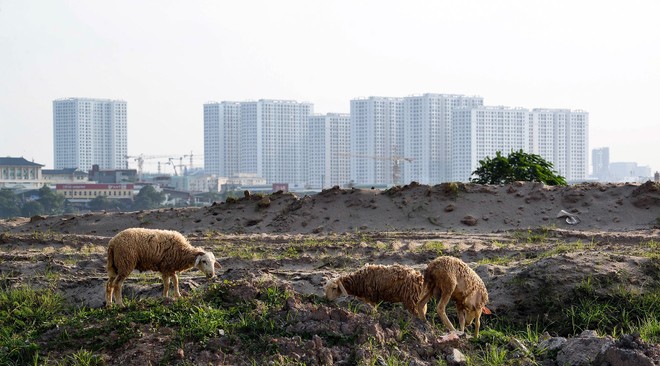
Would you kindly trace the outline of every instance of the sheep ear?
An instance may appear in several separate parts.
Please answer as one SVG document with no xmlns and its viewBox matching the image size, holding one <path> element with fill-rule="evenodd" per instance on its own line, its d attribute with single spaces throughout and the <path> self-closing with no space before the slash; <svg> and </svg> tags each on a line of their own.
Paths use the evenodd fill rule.
<svg viewBox="0 0 660 366">
<path fill-rule="evenodd" d="M 220 263 L 217 261 L 214 262 L 214 267 L 218 269 L 222 268 L 221 267 Z"/>
<path fill-rule="evenodd" d="M 341 291 L 343 296 L 348 296 L 348 294 L 341 281 L 342 280 L 337 280 L 338 285 Z"/>
<path fill-rule="evenodd" d="M 490 310 L 485 306 L 482 307 L 482 312 L 485 314 L 490 315 L 492 314 Z"/>
<path fill-rule="evenodd" d="M 202 256 L 203 255 L 198 255 L 195 260 L 194 267 L 197 267 L 199 263 Z"/>
</svg>

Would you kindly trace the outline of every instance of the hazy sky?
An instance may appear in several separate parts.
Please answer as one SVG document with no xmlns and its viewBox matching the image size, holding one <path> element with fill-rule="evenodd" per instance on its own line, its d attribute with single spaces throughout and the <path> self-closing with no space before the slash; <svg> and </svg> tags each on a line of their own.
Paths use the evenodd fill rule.
<svg viewBox="0 0 660 366">
<path fill-rule="evenodd" d="M 367 96 L 403 96 L 426 93 L 452 93 L 483 96 L 485 104 L 530 108 L 561 108 L 582 109 L 590 112 L 589 149 L 609 145 L 611 162 L 634 161 L 660 171 L 660 0 L 580 1 L 491 0 L 467 1 L 307 1 L 166 1 L 122 0 L 118 1 L 0 0 L 0 156 L 22 156 L 53 169 L 52 101 L 59 98 L 78 97 L 120 99 L 128 102 L 128 154 L 166 155 L 203 154 L 203 104 L 208 101 L 272 99 L 287 99 L 312 102 L 316 113 L 350 112 L 350 99 Z"/>
</svg>

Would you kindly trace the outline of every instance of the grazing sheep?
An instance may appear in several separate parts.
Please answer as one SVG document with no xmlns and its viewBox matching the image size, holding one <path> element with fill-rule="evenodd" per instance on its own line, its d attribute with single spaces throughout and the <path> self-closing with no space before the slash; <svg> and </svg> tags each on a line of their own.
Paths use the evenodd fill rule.
<svg viewBox="0 0 660 366">
<path fill-rule="evenodd" d="M 464 262 L 460 259 L 448 256 L 441 256 L 430 262 L 424 272 L 424 278 L 425 290 L 418 304 L 418 309 L 426 308 L 426 304 L 432 296 L 437 298 L 441 294 L 440 300 L 437 306 L 438 314 L 445 325 L 451 331 L 456 331 L 447 316 L 445 310 L 450 298 L 454 300 L 456 305 L 461 332 L 464 331 L 465 324 L 470 325 L 476 318 L 475 331 L 475 338 L 479 335 L 481 313 L 490 314 L 490 310 L 484 306 L 489 302 L 487 290 L 481 278 Z"/>
<path fill-rule="evenodd" d="M 123 283 L 133 270 L 145 271 L 149 270 L 161 272 L 164 286 L 163 296 L 168 297 L 170 279 L 173 279 L 174 291 L 175 298 L 181 297 L 177 273 L 195 267 L 205 273 L 208 278 L 215 276 L 215 266 L 220 267 L 213 254 L 192 246 L 184 236 L 178 232 L 174 231 L 139 228 L 129 228 L 118 233 L 109 241 L 107 262 L 108 280 L 106 287 L 106 306 L 111 306 L 114 297 L 118 305 L 123 306 L 122 295 L 122 287 Z"/>
<path fill-rule="evenodd" d="M 391 266 L 367 264 L 362 268 L 352 273 L 328 281 L 325 287 L 325 295 L 330 300 L 334 300 L 340 296 L 353 295 L 372 306 L 381 301 L 385 301 L 394 303 L 401 302 L 409 312 L 421 319 L 425 319 L 426 307 L 416 308 L 424 288 L 422 274 L 416 270 L 396 264 Z"/>
</svg>

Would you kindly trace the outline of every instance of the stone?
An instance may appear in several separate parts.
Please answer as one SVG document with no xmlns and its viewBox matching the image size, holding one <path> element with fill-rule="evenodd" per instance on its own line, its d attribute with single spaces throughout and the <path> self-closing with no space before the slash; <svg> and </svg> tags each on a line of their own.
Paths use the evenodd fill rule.
<svg viewBox="0 0 660 366">
<path fill-rule="evenodd" d="M 568 366 L 588 366 L 593 364 L 598 354 L 602 351 L 606 349 L 614 343 L 613 339 L 610 337 L 601 338 L 596 336 L 596 332 L 587 330 L 581 333 L 578 337 L 569 339 L 559 352 L 556 360 L 559 365 Z"/>
<path fill-rule="evenodd" d="M 468 226 L 473 226 L 477 225 L 477 223 L 478 219 L 473 216 L 469 215 L 467 216 L 466 216 L 460 221 L 464 224 Z"/>
<path fill-rule="evenodd" d="M 537 348 L 541 350 L 545 350 L 548 352 L 553 352 L 558 351 L 566 344 L 567 340 L 565 337 L 552 337 L 543 340 L 537 344 Z"/>
<path fill-rule="evenodd" d="M 598 354 L 594 362 L 595 365 L 638 366 L 654 366 L 654 361 L 638 350 L 620 348 L 612 346 Z"/>
<path fill-rule="evenodd" d="M 465 355 L 459 350 L 455 348 L 452 348 L 450 352 L 447 356 L 447 361 L 448 365 L 467 365 L 467 359 Z"/>
</svg>

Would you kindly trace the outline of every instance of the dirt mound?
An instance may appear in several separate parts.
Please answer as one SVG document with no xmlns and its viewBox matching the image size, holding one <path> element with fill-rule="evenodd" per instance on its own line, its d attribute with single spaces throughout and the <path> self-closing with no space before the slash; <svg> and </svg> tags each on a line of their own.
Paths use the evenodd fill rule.
<svg viewBox="0 0 660 366">
<path fill-rule="evenodd" d="M 563 187 L 546 186 L 540 183 L 520 182 L 499 186 L 455 183 L 444 183 L 433 187 L 414 183 L 402 187 L 393 187 L 385 191 L 364 189 L 342 189 L 335 187 L 312 196 L 297 197 L 293 194 L 280 192 L 269 195 L 253 194 L 200 208 L 182 208 L 120 213 L 96 213 L 47 217 L 37 220 L 24 219 L 0 222 L 0 230 L 25 233 L 49 231 L 66 234 L 86 234 L 110 236 L 128 227 L 146 227 L 178 230 L 186 234 L 212 232 L 235 233 L 296 233 L 307 234 L 322 233 L 404 231 L 446 231 L 472 233 L 484 233 L 508 230 L 547 227 L 572 228 L 565 220 L 556 217 L 563 210 L 580 218 L 576 229 L 595 231 L 624 231 L 649 229 L 660 224 L 660 195 L 657 184 L 649 182 L 642 185 L 622 184 L 586 184 Z M 463 220 L 468 216 L 477 220 Z"/>
</svg>

